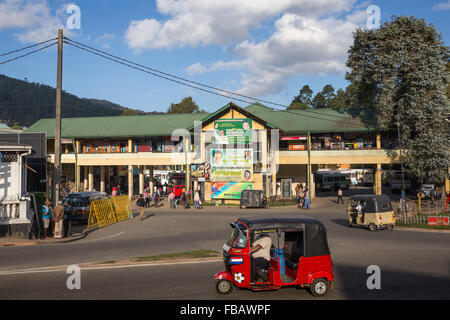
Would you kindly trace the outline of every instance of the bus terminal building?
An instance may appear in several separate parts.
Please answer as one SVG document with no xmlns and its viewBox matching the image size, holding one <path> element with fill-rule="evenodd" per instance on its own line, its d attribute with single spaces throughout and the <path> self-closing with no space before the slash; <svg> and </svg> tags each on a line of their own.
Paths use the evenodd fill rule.
<svg viewBox="0 0 450 320">
<path fill-rule="evenodd" d="M 204 201 L 219 200 L 226 203 L 239 201 L 241 190 L 262 190 L 267 196 L 289 197 L 298 183 L 309 185 L 312 199 L 315 191 L 314 171 L 329 166 L 348 168 L 357 165 L 372 169 L 374 173 L 373 186 L 375 194 L 382 194 L 382 170 L 396 165 L 398 152 L 398 140 L 395 132 L 380 132 L 375 128 L 374 119 L 355 109 L 285 110 L 275 110 L 258 103 L 243 107 L 230 103 L 213 113 L 140 115 L 136 116 L 62 118 L 62 181 L 71 182 L 76 191 L 98 191 L 111 192 L 112 187 L 120 186 L 121 191 L 132 197 L 137 194 L 142 194 L 146 185 L 153 188 L 156 183 L 155 172 L 164 168 L 172 171 L 174 184 L 185 185 L 186 190 L 200 190 Z M 47 141 L 47 156 L 50 173 L 55 160 L 55 119 L 41 119 L 24 132 L 45 133 Z M 447 176 L 446 189 L 450 188 Z"/>
</svg>

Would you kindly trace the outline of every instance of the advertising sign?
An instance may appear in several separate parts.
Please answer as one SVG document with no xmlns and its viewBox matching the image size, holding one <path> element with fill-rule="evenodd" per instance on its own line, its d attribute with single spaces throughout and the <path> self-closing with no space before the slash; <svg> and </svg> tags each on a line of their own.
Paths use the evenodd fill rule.
<svg viewBox="0 0 450 320">
<path fill-rule="evenodd" d="M 234 182 L 228 181 L 230 182 L 212 182 L 211 187 L 211 199 L 235 199 L 239 200 L 241 197 L 241 192 L 244 190 L 252 190 L 252 183 L 242 182 Z"/>
<path fill-rule="evenodd" d="M 211 181 L 230 181 L 253 182 L 253 156 L 252 149 L 229 149 L 225 150 L 219 149 L 213 149 L 211 152 Z"/>
<path fill-rule="evenodd" d="M 215 136 L 215 140 L 214 138 L 216 144 L 248 144 L 252 142 L 252 119 L 221 119 L 214 122 Z"/>
<path fill-rule="evenodd" d="M 289 145 L 289 150 L 294 151 L 302 151 L 306 150 L 306 146 L 303 144 L 293 144 Z"/>
<path fill-rule="evenodd" d="M 428 225 L 433 226 L 449 226 L 449 217 L 438 217 L 434 216 L 436 217 L 429 217 L 428 220 Z"/>
<path fill-rule="evenodd" d="M 191 174 L 191 178 L 195 178 L 199 181 L 202 181 L 209 180 L 209 176 L 210 172 L 209 168 L 209 164 L 191 164 L 190 166 Z"/>
</svg>

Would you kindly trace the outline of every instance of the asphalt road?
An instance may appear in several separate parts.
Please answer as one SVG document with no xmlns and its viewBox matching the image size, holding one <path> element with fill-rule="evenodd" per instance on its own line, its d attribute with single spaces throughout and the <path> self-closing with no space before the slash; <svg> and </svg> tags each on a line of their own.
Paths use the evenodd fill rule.
<svg viewBox="0 0 450 320">
<path fill-rule="evenodd" d="M 305 215 L 315 217 L 326 225 L 336 278 L 334 289 L 323 299 L 450 299 L 450 233 L 417 232 L 400 230 L 383 230 L 372 233 L 365 229 L 349 228 L 346 224 L 344 207 L 335 203 L 333 198 L 323 198 L 312 203 L 314 209 L 307 211 L 291 207 L 265 209 L 207 208 L 200 210 L 170 210 L 166 208 L 146 209 L 147 218 L 142 222 L 136 219 L 123 222 L 89 234 L 87 238 L 73 243 L 22 247 L 0 247 L 0 299 L 201 299 L 259 299 L 314 299 L 306 289 L 284 288 L 278 291 L 257 293 L 246 290 L 236 290 L 225 297 L 215 292 L 213 275 L 224 268 L 222 261 L 216 262 L 92 270 L 82 270 L 81 290 L 69 290 L 65 284 L 69 275 L 62 271 L 19 273 L 23 269 L 71 265 L 97 261 L 104 261 L 174 252 L 203 249 L 220 250 L 230 231 L 229 223 L 241 216 Z M 381 290 L 369 290 L 365 284 L 369 275 L 366 268 L 371 265 L 378 265 L 381 271 Z M 5 275 L 6 270 L 14 274 Z"/>
</svg>

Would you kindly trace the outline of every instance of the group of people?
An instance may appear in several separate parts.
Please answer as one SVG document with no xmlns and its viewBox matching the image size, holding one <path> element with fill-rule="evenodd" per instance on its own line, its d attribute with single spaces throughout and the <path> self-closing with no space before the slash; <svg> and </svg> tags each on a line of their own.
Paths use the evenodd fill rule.
<svg viewBox="0 0 450 320">
<path fill-rule="evenodd" d="M 299 208 L 303 208 L 310 209 L 310 193 L 307 187 L 299 184 L 297 184 L 296 188 L 295 188 L 298 206 Z"/>
<path fill-rule="evenodd" d="M 183 190 L 179 196 L 176 196 L 174 190 L 172 190 L 169 194 L 168 196 L 169 200 L 170 208 L 177 209 L 179 203 L 181 200 L 181 204 L 185 209 L 190 208 L 190 204 L 192 196 L 192 194 L 191 190 L 188 190 L 187 193 Z M 194 204 L 194 208 L 197 209 L 201 209 L 202 207 L 200 192 L 199 190 L 196 190 L 194 194 L 193 202 Z"/>
<path fill-rule="evenodd" d="M 47 198 L 42 207 L 42 216 L 44 233 L 43 234 L 43 238 L 48 239 L 53 236 L 55 238 L 72 237 L 72 212 L 70 209 L 70 204 L 65 204 L 69 207 L 67 211 L 64 206 L 62 201 L 58 201 L 55 207 Z"/>
</svg>

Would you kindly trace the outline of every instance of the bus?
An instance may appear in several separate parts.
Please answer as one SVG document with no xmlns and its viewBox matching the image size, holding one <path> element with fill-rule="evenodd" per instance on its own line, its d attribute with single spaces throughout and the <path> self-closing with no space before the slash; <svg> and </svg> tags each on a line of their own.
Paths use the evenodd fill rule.
<svg viewBox="0 0 450 320">
<path fill-rule="evenodd" d="M 391 193 L 396 192 L 400 192 L 403 188 L 403 179 L 402 172 L 400 171 L 394 171 L 396 172 L 391 172 L 390 176 L 390 180 L 389 182 Z M 411 182 L 409 177 L 405 172 L 404 177 L 405 191 L 409 191 L 411 188 Z"/>
<path fill-rule="evenodd" d="M 358 185 L 358 173 L 357 169 L 350 169 L 346 170 L 340 170 L 339 174 L 340 173 L 345 174 L 349 176 L 351 181 L 351 184 L 354 185 Z"/>
<path fill-rule="evenodd" d="M 374 173 L 372 169 L 365 169 L 364 172 L 362 181 L 363 185 L 373 185 L 374 181 Z"/>
<path fill-rule="evenodd" d="M 316 175 L 315 182 L 317 191 L 318 190 L 333 190 L 336 184 L 343 189 L 349 189 L 352 183 L 350 178 L 347 174 L 339 173 L 317 173 Z"/>
</svg>

